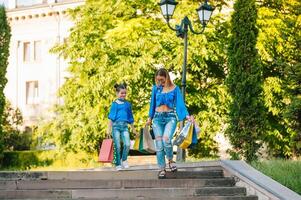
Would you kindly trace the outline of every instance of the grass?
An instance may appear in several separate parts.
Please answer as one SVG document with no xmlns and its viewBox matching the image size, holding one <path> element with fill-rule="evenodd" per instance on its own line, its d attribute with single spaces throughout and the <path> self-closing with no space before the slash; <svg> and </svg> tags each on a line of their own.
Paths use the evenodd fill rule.
<svg viewBox="0 0 301 200">
<path fill-rule="evenodd" d="M 297 160 L 267 160 L 255 162 L 251 163 L 252 166 L 266 175 L 285 186 L 292 190 L 301 195 L 301 159 Z"/>
</svg>

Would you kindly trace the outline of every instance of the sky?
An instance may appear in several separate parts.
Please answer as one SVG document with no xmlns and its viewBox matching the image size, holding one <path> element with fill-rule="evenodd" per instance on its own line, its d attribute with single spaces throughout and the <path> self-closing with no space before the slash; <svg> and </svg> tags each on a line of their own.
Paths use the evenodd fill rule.
<svg viewBox="0 0 301 200">
<path fill-rule="evenodd" d="M 8 0 L 0 0 L 0 5 L 4 5 L 3 4 L 7 6 Z"/>
</svg>

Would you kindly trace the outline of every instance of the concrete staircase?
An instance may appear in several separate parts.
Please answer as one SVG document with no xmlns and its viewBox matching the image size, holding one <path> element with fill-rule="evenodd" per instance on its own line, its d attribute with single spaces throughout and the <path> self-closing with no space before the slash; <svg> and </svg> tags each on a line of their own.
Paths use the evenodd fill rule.
<svg viewBox="0 0 301 200">
<path fill-rule="evenodd" d="M 130 200 L 134 199 L 145 200 L 143 199 L 152 200 L 166 199 L 179 200 L 192 200 L 196 199 L 205 200 L 258 200 L 257 196 L 247 196 L 245 187 L 236 187 L 234 177 L 225 177 L 221 166 L 199 167 L 180 167 L 177 173 L 167 172 L 167 179 L 159 180 L 157 176 L 158 171 L 153 168 L 140 166 L 138 167 L 132 167 L 131 170 L 126 170 L 117 172 L 110 168 L 99 171 L 94 170 L 80 171 L 65 171 L 33 172 L 0 172 L 0 199 L 46 199 L 50 200 L 57 199 L 98 199 L 109 200 L 113 199 Z"/>
</svg>

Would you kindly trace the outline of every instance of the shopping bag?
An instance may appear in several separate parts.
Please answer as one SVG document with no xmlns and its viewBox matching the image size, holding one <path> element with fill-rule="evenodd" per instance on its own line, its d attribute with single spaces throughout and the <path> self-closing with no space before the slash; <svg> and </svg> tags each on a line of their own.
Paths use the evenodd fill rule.
<svg viewBox="0 0 301 200">
<path fill-rule="evenodd" d="M 190 128 L 192 125 L 192 123 L 191 122 L 187 122 L 182 129 L 178 135 L 175 135 L 175 137 L 173 141 L 173 145 L 175 145 L 180 146 L 183 142 L 184 140 L 187 136 L 189 132 Z"/>
<path fill-rule="evenodd" d="M 189 127 L 188 132 L 182 143 L 178 146 L 183 149 L 187 149 L 192 142 L 193 130 L 193 125 L 192 123 Z"/>
<path fill-rule="evenodd" d="M 155 147 L 155 145 L 153 139 L 152 139 L 149 131 L 149 127 L 147 126 L 145 126 L 143 130 L 143 150 L 144 150 L 150 153 L 154 153 L 156 152 Z"/>
<path fill-rule="evenodd" d="M 113 140 L 111 139 L 104 139 L 101 146 L 99 154 L 99 160 L 97 161 L 101 162 L 106 163 L 111 163 L 113 160 Z"/>
<path fill-rule="evenodd" d="M 201 135 L 200 133 L 201 131 L 199 126 L 197 122 L 194 122 L 194 127 L 196 132 L 197 138 L 198 139 L 200 139 Z"/>
<path fill-rule="evenodd" d="M 151 129 L 149 131 L 152 139 L 155 140 L 155 136 L 154 133 L 153 128 L 149 128 Z"/>
<path fill-rule="evenodd" d="M 196 145 L 198 142 L 197 130 L 195 125 L 193 125 L 193 128 L 192 139 L 191 143 L 188 147 L 188 148 L 193 149 Z"/>
<path fill-rule="evenodd" d="M 135 138 L 135 141 L 133 146 L 133 150 L 139 150 L 140 138 L 140 136 L 139 136 Z"/>
<path fill-rule="evenodd" d="M 140 135 L 139 136 L 140 140 L 139 145 L 139 152 L 146 154 L 149 152 L 145 150 L 144 147 L 143 142 L 144 144 L 143 135 L 143 128 L 141 128 L 140 131 Z"/>
</svg>

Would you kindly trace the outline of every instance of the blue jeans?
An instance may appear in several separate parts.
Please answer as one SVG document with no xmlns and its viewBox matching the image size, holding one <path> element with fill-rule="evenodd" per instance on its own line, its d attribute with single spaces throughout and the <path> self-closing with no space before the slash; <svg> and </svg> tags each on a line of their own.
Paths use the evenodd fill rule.
<svg viewBox="0 0 301 200">
<path fill-rule="evenodd" d="M 126 161 L 130 148 L 130 139 L 129 135 L 128 126 L 127 122 L 113 122 L 112 131 L 113 138 L 114 142 L 114 146 L 116 151 L 116 166 L 122 165 L 121 164 L 121 157 L 122 159 L 122 161 Z M 121 156 L 121 145 L 120 138 L 122 139 L 123 144 L 122 158 Z"/>
<path fill-rule="evenodd" d="M 153 125 L 152 125 L 155 137 L 156 151 L 157 162 L 158 166 L 161 170 L 165 169 L 166 165 L 165 156 L 165 154 L 168 160 L 172 160 L 173 158 L 173 150 L 172 141 L 171 141 L 174 134 L 176 128 L 177 122 L 176 114 L 175 114 L 173 110 L 172 112 L 156 112 L 153 119 Z"/>
</svg>

